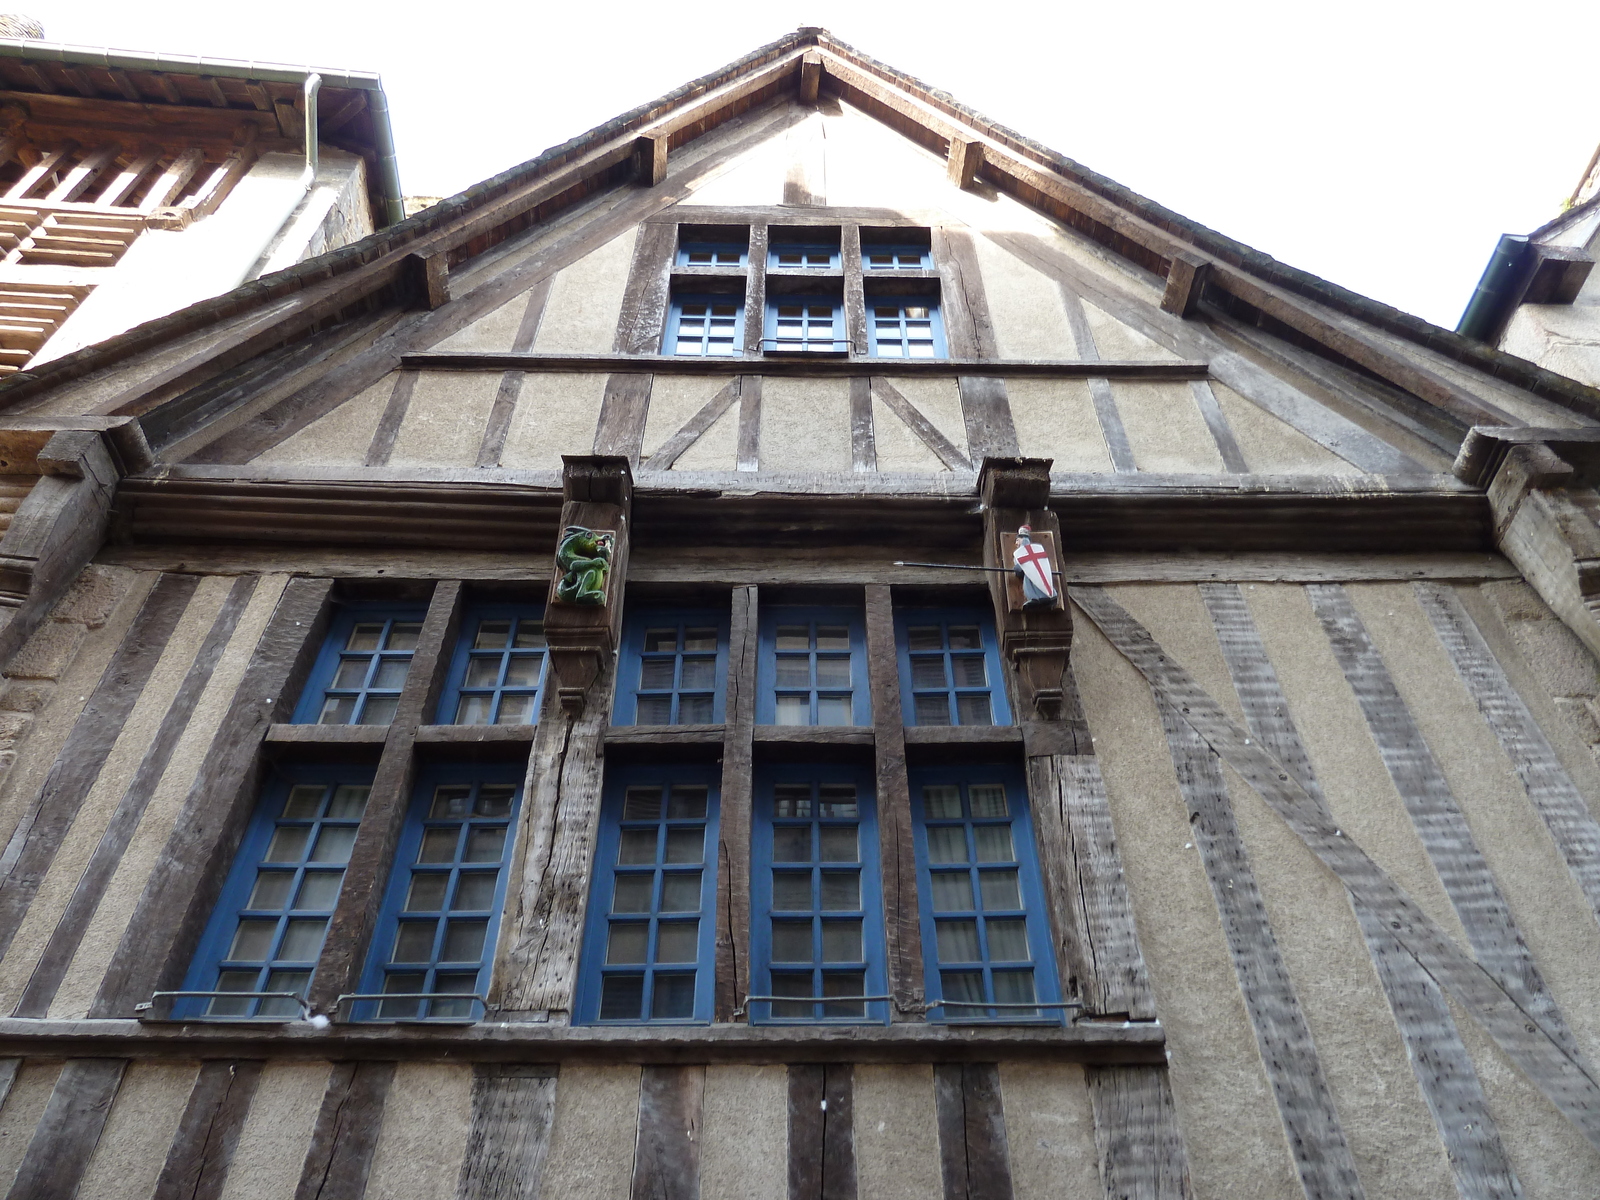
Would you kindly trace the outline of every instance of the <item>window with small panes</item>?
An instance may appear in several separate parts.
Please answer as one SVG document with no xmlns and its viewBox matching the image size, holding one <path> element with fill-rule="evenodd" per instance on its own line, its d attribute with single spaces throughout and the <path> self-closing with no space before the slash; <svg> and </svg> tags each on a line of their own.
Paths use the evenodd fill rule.
<svg viewBox="0 0 1600 1200">
<path fill-rule="evenodd" d="M 928 609 L 897 609 L 896 624 L 904 723 L 919 726 L 978 726 L 1010 724 L 1011 720 L 992 615 L 984 609 Z"/>
<path fill-rule="evenodd" d="M 616 704 L 617 724 L 686 725 L 723 722 L 723 695 L 727 669 L 727 613 L 714 610 L 655 609 L 629 614 L 625 630 Z"/>
<path fill-rule="evenodd" d="M 758 724 L 841 726 L 869 724 L 872 716 L 867 684 L 864 626 L 860 609 L 774 606 L 763 610 L 760 620 L 761 638 L 756 720 Z"/>
<path fill-rule="evenodd" d="M 542 606 L 493 605 L 470 608 L 464 616 L 437 714 L 439 724 L 478 725 L 520 725 L 537 723 L 547 664 Z"/>
<path fill-rule="evenodd" d="M 426 609 L 422 606 L 347 605 L 340 609 L 332 623 L 293 718 L 296 723 L 386 725 L 393 720 L 419 638 Z"/>
</svg>

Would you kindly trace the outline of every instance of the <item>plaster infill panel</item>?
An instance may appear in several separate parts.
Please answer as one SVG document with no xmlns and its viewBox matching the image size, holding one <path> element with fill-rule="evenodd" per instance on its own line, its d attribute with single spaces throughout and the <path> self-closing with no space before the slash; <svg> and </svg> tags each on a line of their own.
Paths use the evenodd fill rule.
<svg viewBox="0 0 1600 1200">
<path fill-rule="evenodd" d="M 1084 301 L 1083 308 L 1101 360 L 1113 361 L 1180 361 L 1180 357 L 1121 321 L 1109 315 L 1089 301 Z"/>
<path fill-rule="evenodd" d="M 401 373 L 392 372 L 287 438 L 257 455 L 249 461 L 272 464 L 303 465 L 358 466 L 365 463 L 375 435 Z"/>
<path fill-rule="evenodd" d="M 561 470 L 563 454 L 591 454 L 608 376 L 596 373 L 531 373 L 525 376 L 500 462 L 509 468 Z"/>
<path fill-rule="evenodd" d="M 1055 1200 L 1059 1197 L 1088 1198 L 1101 1195 L 1093 1110 L 1084 1068 L 1077 1064 L 1067 1064 L 1003 1061 L 998 1065 L 1015 1200 Z"/>
<path fill-rule="evenodd" d="M 1079 357 L 1060 289 L 1054 281 L 1020 261 L 982 235 L 973 239 L 982 275 L 983 291 L 992 318 L 999 355 L 1003 358 L 1072 361 Z M 1113 358 L 1118 356 L 1102 352 L 1102 357 Z"/>
<path fill-rule="evenodd" d="M 852 466 L 848 382 L 841 379 L 820 379 L 767 377 L 763 382 L 759 459 L 760 471 L 780 473 L 849 472 Z"/>
<path fill-rule="evenodd" d="M 1197 406 L 1188 382 L 1134 382 L 1117 380 L 1110 384 L 1138 469 L 1144 472 L 1222 474 L 1226 469 L 1216 443 Z"/>
<path fill-rule="evenodd" d="M 475 464 L 502 377 L 499 372 L 461 371 L 419 371 L 406 413 L 389 456 L 389 464 L 396 467 L 442 466 L 471 467 Z"/>
<path fill-rule="evenodd" d="M 263 1069 L 225 1179 L 220 1200 L 294 1200 L 315 1125 L 319 1115 L 332 1066 L 326 1062 L 269 1062 Z"/>
<path fill-rule="evenodd" d="M 943 1194 L 943 1187 L 933 1071 L 931 1065 L 857 1065 L 853 1072 L 854 1141 L 859 1195 L 884 1200 L 915 1200 Z"/>
<path fill-rule="evenodd" d="M 879 399 L 874 397 L 872 404 L 873 434 L 876 467 L 879 472 L 907 472 L 926 473 L 947 470 L 946 466 L 900 418 Z"/>
<path fill-rule="evenodd" d="M 76 1194 L 98 1200 L 144 1200 L 153 1195 L 201 1065 L 195 1062 L 134 1061 L 126 1069 L 100 1137 L 96 1143 Z"/>
<path fill-rule="evenodd" d="M 381 1127 L 369 1173 L 366 1196 L 383 1200 L 433 1200 L 454 1195 L 471 1127 L 473 1070 L 469 1064 L 399 1063 L 385 1101 Z"/>
<path fill-rule="evenodd" d="M 535 352 L 543 354 L 578 353 L 603 354 L 613 351 L 624 292 L 627 284 L 637 231 L 635 226 L 559 272 L 554 279 L 534 345 Z"/>
<path fill-rule="evenodd" d="M 431 347 L 433 351 L 448 352 L 502 353 L 512 351 L 516 337 L 526 316 L 531 297 L 531 290 L 520 294 Z"/>
<path fill-rule="evenodd" d="M 657 374 L 652 382 L 646 423 L 641 448 L 641 461 L 647 460 L 710 401 L 734 381 L 730 376 L 696 376 Z M 729 408 L 738 409 L 738 400 L 735 396 Z"/>
<path fill-rule="evenodd" d="M 781 1065 L 713 1065 L 705 1068 L 700 1157 L 700 1200 L 788 1200 L 788 1090 L 787 1069 Z"/>
<path fill-rule="evenodd" d="M 1016 378 L 1006 381 L 1013 422 L 1023 456 L 1053 459 L 1053 473 L 1109 473 L 1113 469 L 1087 380 L 1076 379 L 1059 380 Z"/>
<path fill-rule="evenodd" d="M 1212 380 L 1210 386 L 1250 472 L 1258 474 L 1323 474 L 1342 475 L 1361 474 L 1360 469 L 1321 446 L 1283 421 L 1264 410 L 1221 383 Z"/>
<path fill-rule="evenodd" d="M 641 1071 L 638 1065 L 599 1065 L 565 1064 L 557 1081 L 554 1119 L 541 1196 L 551 1197 L 619 1198 L 629 1196 L 640 1099 Z"/>
</svg>

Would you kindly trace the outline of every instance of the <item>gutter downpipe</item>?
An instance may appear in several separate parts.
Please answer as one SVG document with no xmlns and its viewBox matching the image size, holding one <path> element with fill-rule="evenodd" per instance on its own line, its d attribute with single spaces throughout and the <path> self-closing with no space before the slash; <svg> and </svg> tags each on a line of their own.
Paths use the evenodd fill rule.
<svg viewBox="0 0 1600 1200">
<path fill-rule="evenodd" d="M 386 96 L 381 85 L 367 93 L 368 105 L 372 118 L 375 147 L 378 154 L 377 172 L 379 185 L 386 211 L 383 225 L 395 225 L 405 218 L 403 198 L 398 169 L 398 160 L 391 129 Z"/>
<path fill-rule="evenodd" d="M 1502 310 L 1509 299 L 1529 244 L 1527 235 L 1502 235 L 1456 328 L 1458 334 L 1484 343 L 1498 337 L 1508 315 Z"/>
<path fill-rule="evenodd" d="M 303 86 L 304 114 L 303 124 L 305 165 L 280 216 L 270 226 L 256 254 L 250 259 L 245 272 L 233 286 L 238 286 L 255 276 L 256 269 L 285 229 L 309 193 L 315 181 L 319 165 L 319 136 L 317 100 L 322 78 L 320 74 L 313 72 L 306 76 Z"/>
</svg>

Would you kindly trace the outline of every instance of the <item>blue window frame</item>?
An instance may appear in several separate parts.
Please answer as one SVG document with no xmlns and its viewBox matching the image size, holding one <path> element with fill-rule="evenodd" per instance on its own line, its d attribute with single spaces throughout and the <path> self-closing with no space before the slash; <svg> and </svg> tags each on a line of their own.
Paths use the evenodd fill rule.
<svg viewBox="0 0 1600 1200">
<path fill-rule="evenodd" d="M 436 719 L 441 724 L 480 725 L 521 725 L 537 723 L 547 664 L 546 643 L 540 606 L 487 605 L 470 608 L 465 615 Z"/>
<path fill-rule="evenodd" d="M 844 608 L 774 607 L 761 612 L 761 655 L 756 720 L 758 724 L 797 725 L 865 725 L 872 720 L 867 682 L 864 627 L 860 609 Z"/>
<path fill-rule="evenodd" d="M 868 310 L 869 355 L 882 358 L 941 358 L 947 355 L 938 300 L 928 297 L 869 297 L 867 303 Z"/>
<path fill-rule="evenodd" d="M 770 296 L 767 303 L 763 349 L 768 352 L 801 353 L 848 352 L 850 342 L 842 337 L 843 307 L 839 299 L 825 296 L 805 295 Z"/>
<path fill-rule="evenodd" d="M 901 690 L 906 725 L 1008 725 L 1011 721 L 992 616 L 983 609 L 899 609 L 896 614 Z"/>
<path fill-rule="evenodd" d="M 945 1002 L 930 1015 L 940 1021 L 1060 1022 L 1059 1009 L 1031 1007 L 1060 1000 L 1025 790 L 1016 771 L 999 767 L 921 769 L 910 773 L 927 997 Z"/>
<path fill-rule="evenodd" d="M 716 864 L 719 806 L 718 776 L 714 769 L 691 766 L 626 768 L 608 773 L 589 904 L 584 961 L 577 1002 L 579 1020 L 608 1023 L 707 1022 L 711 1019 L 714 990 Z"/>
<path fill-rule="evenodd" d="M 350 1016 L 356 1020 L 472 1020 L 481 1015 L 481 1003 L 471 997 L 486 994 L 506 887 L 514 821 L 519 807 L 521 770 L 512 766 L 439 765 L 425 771 L 417 784 L 398 845 L 362 986 L 362 993 L 396 995 L 396 1000 L 355 1000 Z"/>
<path fill-rule="evenodd" d="M 870 777 L 864 770 L 842 766 L 783 766 L 769 768 L 757 782 L 752 897 L 752 996 L 803 997 L 795 1000 L 748 1000 L 748 1014 L 753 1023 L 824 1022 L 888 1022 L 887 1000 L 813 998 L 883 996 L 886 991 L 877 831 Z"/>
<path fill-rule="evenodd" d="M 313 768 L 287 769 L 268 781 L 183 986 L 186 990 L 249 993 L 275 992 L 307 995 L 368 797 L 373 773 L 371 767 Z M 290 1020 L 301 1013 L 294 999 L 243 996 L 181 999 L 172 1009 L 176 1017 Z"/>
<path fill-rule="evenodd" d="M 741 353 L 743 332 L 743 296 L 726 295 L 674 295 L 670 307 L 665 340 L 665 352 L 673 355 L 690 356 L 733 356 Z"/>
<path fill-rule="evenodd" d="M 393 719 L 419 637 L 425 612 L 424 606 L 347 605 L 335 617 L 294 715 L 295 723 L 388 725 Z"/>
<path fill-rule="evenodd" d="M 841 264 L 841 249 L 837 230 L 824 231 L 818 230 L 815 235 L 801 234 L 797 237 L 787 236 L 775 236 L 769 241 L 768 266 L 769 270 L 795 270 L 838 269 Z"/>
<path fill-rule="evenodd" d="M 931 248 L 927 245 L 899 242 L 864 241 L 861 248 L 863 267 L 867 270 L 931 270 L 933 266 Z"/>
<path fill-rule="evenodd" d="M 619 724 L 656 725 L 710 724 L 724 721 L 723 695 L 727 669 L 728 614 L 714 610 L 662 610 L 631 613 L 626 624 L 615 717 Z"/>
<path fill-rule="evenodd" d="M 676 263 L 681 266 L 740 267 L 745 265 L 747 253 L 747 244 L 728 241 L 698 240 L 686 240 L 680 242 Z"/>
</svg>

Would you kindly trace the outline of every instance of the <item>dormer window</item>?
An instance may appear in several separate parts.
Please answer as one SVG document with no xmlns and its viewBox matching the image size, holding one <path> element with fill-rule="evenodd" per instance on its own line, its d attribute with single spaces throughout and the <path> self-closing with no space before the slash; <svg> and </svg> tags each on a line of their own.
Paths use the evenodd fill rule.
<svg viewBox="0 0 1600 1200">
<path fill-rule="evenodd" d="M 838 228 L 816 227 L 773 227 L 770 232 L 768 269 L 776 271 L 797 270 L 836 270 L 841 266 L 840 232 Z"/>
</svg>

